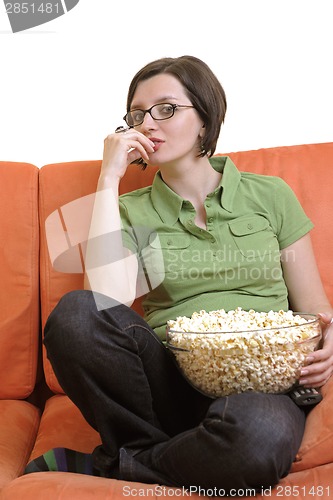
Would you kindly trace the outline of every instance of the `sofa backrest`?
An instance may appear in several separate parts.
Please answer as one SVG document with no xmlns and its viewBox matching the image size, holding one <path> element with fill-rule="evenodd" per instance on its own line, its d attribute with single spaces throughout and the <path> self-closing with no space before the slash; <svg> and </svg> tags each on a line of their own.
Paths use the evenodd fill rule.
<svg viewBox="0 0 333 500">
<path fill-rule="evenodd" d="M 46 222 L 52 215 L 55 226 L 55 240 L 61 240 L 62 234 L 66 238 L 69 232 L 63 214 L 63 207 L 74 200 L 79 199 L 95 192 L 101 164 L 100 160 L 90 162 L 77 162 L 46 165 L 40 169 L 39 178 L 39 201 L 40 223 L 40 270 L 41 316 L 43 328 L 50 313 L 63 295 L 69 291 L 83 287 L 83 272 L 63 272 L 56 269 L 51 262 L 46 233 Z M 45 349 L 43 349 L 43 357 L 44 371 L 47 384 L 53 392 L 62 392 L 49 362 L 46 357 Z M 62 247 L 59 253 L 60 255 L 66 251 L 71 252 L 71 245 L 69 240 L 66 248 Z M 72 250 L 75 258 L 80 247 L 75 244 Z M 80 224 L 81 219 L 79 214 L 76 224 Z"/>
<path fill-rule="evenodd" d="M 30 395 L 35 385 L 40 327 L 39 314 L 39 239 L 38 216 L 38 167 L 26 163 L 0 162 L 0 262 L 1 276 L 0 299 L 0 337 L 1 341 L 0 358 L 0 399 L 24 399 Z"/>
<path fill-rule="evenodd" d="M 82 243 L 88 230 L 87 217 L 93 201 L 93 196 L 88 196 L 95 192 L 101 164 L 99 161 L 46 165 L 40 172 L 41 289 L 42 323 L 44 325 L 48 316 L 62 295 L 71 290 L 83 287 L 82 258 Z M 333 143 L 270 148 L 243 152 L 226 153 L 235 163 L 239 170 L 282 177 L 295 191 L 305 211 L 315 224 L 315 228 L 312 232 L 312 237 L 319 268 L 327 294 L 333 303 L 333 262 L 330 257 L 333 253 L 333 230 L 329 224 L 333 215 L 333 204 L 331 192 L 331 186 L 333 182 Z M 136 166 L 130 166 L 121 183 L 120 192 L 124 193 L 151 184 L 156 171 L 155 167 L 148 167 L 144 172 Z M 47 383 L 54 392 L 62 392 L 58 383 L 44 352 L 44 367 Z M 53 239 L 51 262 L 46 239 L 45 227 L 56 235 Z M 82 228 L 80 234 L 71 239 L 73 223 Z M 133 307 L 141 313 L 141 303 L 138 299 Z M 69 272 L 71 265 L 75 272 Z M 79 205 L 74 201 L 81 199 Z"/>
</svg>

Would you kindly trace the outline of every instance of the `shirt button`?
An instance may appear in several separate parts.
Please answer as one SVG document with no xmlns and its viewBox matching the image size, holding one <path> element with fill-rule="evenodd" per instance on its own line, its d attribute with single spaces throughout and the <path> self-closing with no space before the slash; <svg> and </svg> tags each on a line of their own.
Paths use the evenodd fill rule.
<svg viewBox="0 0 333 500">
<path fill-rule="evenodd" d="M 206 203 L 206 207 L 210 208 L 209 207 L 212 205 L 210 203 Z"/>
<path fill-rule="evenodd" d="M 209 219 L 208 217 L 208 222 L 213 222 L 213 218 L 211 216 Z"/>
<path fill-rule="evenodd" d="M 192 225 L 193 223 L 192 219 L 191 221 L 190 219 L 188 222 L 188 225 Z"/>
<path fill-rule="evenodd" d="M 167 240 L 167 245 L 171 245 L 172 244 L 172 240 Z"/>
<path fill-rule="evenodd" d="M 250 230 L 254 229 L 253 228 L 253 224 L 249 223 L 248 225 L 247 223 L 247 228 Z"/>
</svg>

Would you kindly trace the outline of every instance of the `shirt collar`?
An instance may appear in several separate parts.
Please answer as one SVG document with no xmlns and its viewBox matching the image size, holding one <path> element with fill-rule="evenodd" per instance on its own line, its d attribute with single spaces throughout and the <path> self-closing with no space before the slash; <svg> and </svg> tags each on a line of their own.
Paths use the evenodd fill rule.
<svg viewBox="0 0 333 500">
<path fill-rule="evenodd" d="M 233 209 L 233 204 L 238 187 L 241 179 L 241 175 L 239 171 L 235 165 L 229 157 L 225 156 L 215 156 L 210 159 L 210 162 L 214 168 L 218 171 L 223 173 L 220 185 L 222 187 L 221 194 L 221 206 L 230 213 Z"/>
<path fill-rule="evenodd" d="M 185 200 L 172 190 L 167 185 L 163 180 L 159 171 L 158 171 L 155 176 L 152 186 L 151 193 L 151 198 L 153 206 L 158 213 L 162 221 L 172 225 L 178 220 L 183 203 Z M 216 156 L 209 159 L 213 168 L 219 172 L 223 173 L 221 181 L 215 192 L 221 191 L 221 206 L 226 210 L 232 212 L 234 198 L 241 178 L 240 173 L 230 158 L 226 156 Z"/>
</svg>

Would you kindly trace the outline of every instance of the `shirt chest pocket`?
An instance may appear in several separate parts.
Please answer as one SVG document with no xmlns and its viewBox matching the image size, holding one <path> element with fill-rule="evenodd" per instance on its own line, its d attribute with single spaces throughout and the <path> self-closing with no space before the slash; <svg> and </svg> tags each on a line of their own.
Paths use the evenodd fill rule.
<svg viewBox="0 0 333 500">
<path fill-rule="evenodd" d="M 267 219 L 261 216 L 254 217 L 247 217 L 236 219 L 228 223 L 232 237 L 238 249 L 245 258 L 253 259 L 270 254 L 274 251 L 278 250 L 278 244 L 276 236 L 272 230 Z"/>
<path fill-rule="evenodd" d="M 150 245 L 152 259 L 151 260 L 154 272 L 162 273 L 161 264 L 161 256 L 163 261 L 163 272 L 166 274 L 177 271 L 182 268 L 183 263 L 188 261 L 188 257 L 191 238 L 189 234 L 169 233 L 164 234 L 152 235 L 152 236 L 149 240 L 149 247 Z"/>
</svg>

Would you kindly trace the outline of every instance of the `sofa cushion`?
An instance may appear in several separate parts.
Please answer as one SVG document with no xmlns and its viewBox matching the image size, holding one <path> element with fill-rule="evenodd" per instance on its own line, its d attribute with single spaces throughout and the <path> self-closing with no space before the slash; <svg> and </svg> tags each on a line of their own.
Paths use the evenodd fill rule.
<svg viewBox="0 0 333 500">
<path fill-rule="evenodd" d="M 0 448 L 1 452 L 0 457 L 0 490 L 8 483 L 20 475 L 21 475 L 28 460 L 36 438 L 39 424 L 39 410 L 31 404 L 25 401 L 5 400 L 0 400 Z"/>
<path fill-rule="evenodd" d="M 76 450 L 85 453 L 91 453 L 97 445 L 101 443 L 100 436 L 85 420 L 79 410 L 66 395 L 59 394 L 52 397 L 47 401 L 42 415 L 37 437 L 29 461 L 41 455 L 47 451 L 55 447 L 63 447 Z"/>
<path fill-rule="evenodd" d="M 99 160 L 92 162 L 82 162 L 46 165 L 40 169 L 39 182 L 40 237 L 40 269 L 41 291 L 41 307 L 42 327 L 44 327 L 47 318 L 62 296 L 69 291 L 83 287 L 83 274 L 78 272 L 64 273 L 54 269 L 50 260 L 45 229 L 45 222 L 50 215 L 56 212 L 60 225 L 64 223 L 62 207 L 72 201 L 95 192 L 101 163 Z M 49 388 L 55 392 L 62 392 L 57 380 L 43 349 L 44 371 Z M 66 237 L 68 232 L 67 228 L 63 224 L 63 233 Z"/>
<path fill-rule="evenodd" d="M 26 475 L 13 481 L 2 490 L 1 500 L 15 500 L 19 499 L 30 500 L 74 500 L 123 500 L 127 498 L 151 498 L 155 500 L 159 498 L 180 498 L 196 500 L 213 497 L 218 498 L 213 488 L 206 491 L 206 497 L 201 487 L 200 492 L 188 491 L 182 488 L 173 488 L 156 484 L 147 484 L 117 480 L 63 472 L 44 472 Z M 326 499 L 331 498 L 332 486 L 333 464 L 329 464 L 311 470 L 293 473 L 282 479 L 276 487 L 259 490 L 258 494 L 254 495 L 253 489 L 242 489 L 238 491 L 240 496 L 235 496 L 237 491 L 231 492 L 230 497 L 236 500 L 247 498 L 266 499 L 278 499 L 289 498 L 300 500 Z M 222 497 L 223 492 L 216 490 Z"/>
<path fill-rule="evenodd" d="M 38 219 L 38 168 L 33 165 L 24 163 L 0 162 L 0 266 L 1 272 L 0 307 L 0 399 L 23 399 L 30 395 L 35 385 L 37 364 L 39 333 L 39 242 Z"/>
</svg>

